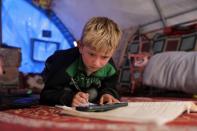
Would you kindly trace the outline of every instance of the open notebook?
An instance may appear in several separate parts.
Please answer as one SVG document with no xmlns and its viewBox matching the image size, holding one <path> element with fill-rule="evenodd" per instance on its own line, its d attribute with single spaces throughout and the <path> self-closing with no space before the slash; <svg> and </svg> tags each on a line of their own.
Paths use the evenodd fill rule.
<svg viewBox="0 0 197 131">
<path fill-rule="evenodd" d="M 174 101 L 172 102 L 130 102 L 129 101 L 128 106 L 115 109 L 103 112 L 84 112 L 78 111 L 73 108 L 65 106 L 56 106 L 63 109 L 61 113 L 62 114 L 75 116 L 82 117 L 90 118 L 107 120 L 118 121 L 132 122 L 143 123 L 153 123 L 159 125 L 161 125 L 171 121 L 175 119 L 179 116 L 185 112 L 190 113 L 188 112 L 193 111 L 197 112 L 197 107 L 193 102 L 181 101 Z"/>
</svg>

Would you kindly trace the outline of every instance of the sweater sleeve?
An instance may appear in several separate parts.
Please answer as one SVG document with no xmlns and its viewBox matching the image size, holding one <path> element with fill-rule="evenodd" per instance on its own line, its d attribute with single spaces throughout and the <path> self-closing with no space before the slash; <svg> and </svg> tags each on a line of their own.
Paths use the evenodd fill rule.
<svg viewBox="0 0 197 131">
<path fill-rule="evenodd" d="M 46 62 L 44 72 L 43 70 L 42 74 L 45 84 L 44 88 L 42 91 L 40 95 L 40 102 L 41 104 L 50 105 L 55 105 L 57 104 L 71 106 L 72 101 L 74 94 L 75 96 L 76 91 L 71 88 L 68 83 L 69 83 L 70 79 L 66 73 L 65 71 L 66 65 L 61 61 L 65 61 L 64 57 L 61 52 L 56 52 L 56 53 L 48 58 Z"/>
<path fill-rule="evenodd" d="M 114 74 L 107 77 L 102 80 L 101 89 L 100 94 L 99 92 L 100 97 L 104 94 L 110 94 L 114 97 L 118 99 L 120 99 L 119 93 L 118 92 L 116 88 L 117 83 L 118 79 L 118 75 L 117 70 L 115 67 L 115 65 L 112 59 L 110 59 L 109 64 L 111 64 L 115 70 L 116 72 Z"/>
<path fill-rule="evenodd" d="M 41 93 L 40 98 L 40 102 L 41 104 L 52 105 L 56 105 L 56 104 L 60 105 L 64 105 L 71 106 L 73 97 L 75 95 L 74 91 L 67 87 L 63 88 L 60 86 L 55 86 L 53 87 L 45 87 L 45 88 Z"/>
<path fill-rule="evenodd" d="M 116 83 L 118 79 L 118 74 L 113 74 L 115 75 L 105 78 L 102 82 L 101 89 L 100 94 L 99 92 L 100 97 L 104 94 L 110 94 L 114 97 L 118 99 L 120 99 L 119 93 L 118 92 L 116 88 Z"/>
</svg>

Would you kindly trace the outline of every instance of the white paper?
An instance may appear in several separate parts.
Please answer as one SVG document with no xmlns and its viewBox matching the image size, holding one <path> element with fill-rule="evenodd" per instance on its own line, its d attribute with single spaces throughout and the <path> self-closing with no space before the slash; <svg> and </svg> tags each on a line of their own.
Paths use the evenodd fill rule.
<svg viewBox="0 0 197 131">
<path fill-rule="evenodd" d="M 104 112 L 84 112 L 78 111 L 73 108 L 69 108 L 65 106 L 57 106 L 65 110 L 62 111 L 63 115 L 64 114 L 75 116 L 91 118 L 108 120 L 119 121 L 133 122 L 144 123 L 153 123 L 159 125 L 161 125 L 171 121 L 175 119 L 184 112 L 187 111 L 189 111 L 193 103 L 191 102 L 183 102 L 178 101 L 176 102 L 129 102 L 128 106 L 126 107 L 122 107 L 108 111 Z"/>
</svg>

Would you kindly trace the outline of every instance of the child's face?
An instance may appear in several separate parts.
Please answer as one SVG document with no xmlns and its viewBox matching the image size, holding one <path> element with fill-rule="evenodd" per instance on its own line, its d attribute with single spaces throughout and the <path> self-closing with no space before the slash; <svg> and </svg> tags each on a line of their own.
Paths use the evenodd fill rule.
<svg viewBox="0 0 197 131">
<path fill-rule="evenodd" d="M 112 56 L 113 52 L 113 51 L 109 53 L 105 53 L 101 51 L 99 51 L 99 52 L 95 50 L 95 49 L 88 46 L 81 46 L 79 47 L 80 51 L 80 52 L 82 56 L 83 63 L 85 64 L 86 68 L 86 72 L 92 73 L 98 70 L 106 65 Z"/>
</svg>

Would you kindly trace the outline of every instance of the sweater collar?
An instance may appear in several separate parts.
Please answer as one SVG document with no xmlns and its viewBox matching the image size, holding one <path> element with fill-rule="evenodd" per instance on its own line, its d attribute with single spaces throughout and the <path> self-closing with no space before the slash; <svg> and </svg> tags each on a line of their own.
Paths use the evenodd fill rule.
<svg viewBox="0 0 197 131">
<path fill-rule="evenodd" d="M 83 62 L 81 57 L 77 59 L 66 69 L 67 74 L 71 77 L 74 77 L 77 73 L 77 72 L 81 71 L 85 73 L 86 74 L 85 70 L 85 66 Z M 111 64 L 107 63 L 104 67 L 91 74 L 91 76 L 100 77 L 105 77 L 110 76 L 114 74 L 115 74 L 116 70 L 115 69 Z"/>
</svg>

